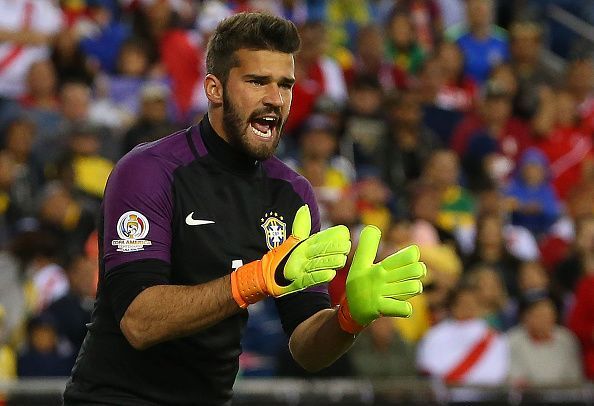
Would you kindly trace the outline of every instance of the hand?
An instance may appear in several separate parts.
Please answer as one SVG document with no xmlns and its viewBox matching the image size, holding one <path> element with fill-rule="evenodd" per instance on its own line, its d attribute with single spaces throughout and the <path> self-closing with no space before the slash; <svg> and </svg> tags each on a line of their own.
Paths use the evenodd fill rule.
<svg viewBox="0 0 594 406">
<path fill-rule="evenodd" d="M 341 268 L 345 265 L 347 256 L 351 246 L 349 229 L 343 225 L 335 226 L 310 236 L 311 226 L 311 218 L 308 206 L 304 205 L 297 211 L 294 221 L 291 235 L 279 246 L 266 253 L 261 260 L 254 261 L 239 268 L 231 274 L 231 284 L 233 297 L 240 307 L 244 308 L 268 296 L 278 297 L 305 289 L 312 286 L 331 281 L 334 277 L 337 269 Z"/>
<path fill-rule="evenodd" d="M 346 282 L 346 297 L 341 304 L 338 316 L 341 327 L 344 331 L 354 334 L 360 331 L 374 320 L 382 316 L 397 317 L 410 317 L 412 313 L 412 305 L 405 300 L 421 293 L 423 288 L 420 279 L 426 275 L 426 267 L 419 259 L 420 255 L 418 247 L 414 244 L 391 255 L 379 263 L 374 263 L 381 236 L 380 230 L 374 226 L 366 226 L 361 233 L 358 246 Z"/>
</svg>

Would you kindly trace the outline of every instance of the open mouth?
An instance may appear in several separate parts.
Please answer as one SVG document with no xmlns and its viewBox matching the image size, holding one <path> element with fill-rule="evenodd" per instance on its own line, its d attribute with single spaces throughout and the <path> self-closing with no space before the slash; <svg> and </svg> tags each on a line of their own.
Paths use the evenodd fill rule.
<svg viewBox="0 0 594 406">
<path fill-rule="evenodd" d="M 273 134 L 277 128 L 280 121 L 279 117 L 273 114 L 268 114 L 266 115 L 258 116 L 251 119 L 249 123 L 252 131 L 255 135 L 264 139 L 273 139 Z"/>
</svg>

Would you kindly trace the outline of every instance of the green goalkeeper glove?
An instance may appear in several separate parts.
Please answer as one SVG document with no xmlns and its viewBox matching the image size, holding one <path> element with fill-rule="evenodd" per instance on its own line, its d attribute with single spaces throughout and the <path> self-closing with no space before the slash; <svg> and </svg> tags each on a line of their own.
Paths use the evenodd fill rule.
<svg viewBox="0 0 594 406">
<path fill-rule="evenodd" d="M 281 245 L 271 250 L 263 256 L 261 260 L 257 260 L 240 267 L 235 271 L 231 273 L 231 286 L 233 297 L 240 307 L 244 308 L 268 296 L 278 297 L 305 289 L 318 284 L 331 281 L 334 277 L 337 269 L 342 268 L 346 262 L 346 258 L 351 246 L 349 230 L 344 226 L 335 226 L 310 236 L 311 226 L 311 218 L 308 205 L 304 205 L 296 213 L 291 234 Z"/>
<path fill-rule="evenodd" d="M 405 248 L 389 256 L 381 262 L 374 264 L 381 236 L 380 230 L 374 226 L 366 226 L 361 233 L 358 246 L 346 280 L 346 295 L 341 304 L 338 315 L 340 326 L 344 331 L 355 334 L 376 319 L 382 316 L 397 317 L 410 317 L 412 313 L 412 305 L 405 300 L 421 293 L 423 288 L 420 279 L 426 275 L 426 267 L 419 259 L 420 255 L 418 246 L 414 245 Z"/>
</svg>

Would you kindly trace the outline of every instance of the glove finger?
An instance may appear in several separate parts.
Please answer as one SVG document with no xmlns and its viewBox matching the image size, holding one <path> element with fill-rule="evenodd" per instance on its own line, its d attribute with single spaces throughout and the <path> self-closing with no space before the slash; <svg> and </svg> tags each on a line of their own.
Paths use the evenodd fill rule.
<svg viewBox="0 0 594 406">
<path fill-rule="evenodd" d="M 333 269 L 322 269 L 324 270 L 313 271 L 315 272 L 308 273 L 304 279 L 307 278 L 307 282 L 303 284 L 308 287 L 317 284 L 330 282 L 336 275 L 336 271 Z"/>
<path fill-rule="evenodd" d="M 369 225 L 364 227 L 364 228 L 361 232 L 358 246 L 355 252 L 351 268 L 354 269 L 367 269 L 371 267 L 376 256 L 381 237 L 381 231 L 375 226 Z"/>
<path fill-rule="evenodd" d="M 312 235 L 307 241 L 309 245 L 317 244 L 324 241 L 328 241 L 336 239 L 339 240 L 350 240 L 350 235 L 349 231 L 347 227 L 343 225 L 337 225 L 324 230 L 318 232 Z"/>
<path fill-rule="evenodd" d="M 333 254 L 314 258 L 308 261 L 305 266 L 305 272 L 309 272 L 308 273 L 322 269 L 335 269 L 342 268 L 346 264 L 347 256 L 344 254 Z"/>
<path fill-rule="evenodd" d="M 388 271 L 397 268 L 419 261 L 420 255 L 419 249 L 417 245 L 412 245 L 402 249 L 395 253 L 390 255 L 381 262 L 382 267 Z"/>
<path fill-rule="evenodd" d="M 394 317 L 402 317 L 409 318 L 412 314 L 412 306 L 409 302 L 401 300 L 397 300 L 392 298 L 387 298 L 381 297 L 378 302 L 378 307 L 379 311 L 383 316 Z"/>
<path fill-rule="evenodd" d="M 386 272 L 386 282 L 389 283 L 423 278 L 426 274 L 427 270 L 425 264 L 422 262 L 414 262 L 414 263 L 395 269 Z"/>
<path fill-rule="evenodd" d="M 311 217 L 310 210 L 308 205 L 302 205 L 298 210 L 293 221 L 292 231 L 291 234 L 300 240 L 303 240 L 309 237 L 311 230 Z"/>
<path fill-rule="evenodd" d="M 338 238 L 336 239 L 320 241 L 314 244 L 307 244 L 304 254 L 306 258 L 313 258 L 321 256 L 334 254 L 341 253 L 346 255 L 350 250 L 351 244 L 350 240 L 346 239 Z"/>
<path fill-rule="evenodd" d="M 422 283 L 418 280 L 411 280 L 407 281 L 391 283 L 387 284 L 380 287 L 379 292 L 381 296 L 386 297 L 402 300 L 404 300 L 422 293 L 423 289 Z"/>
</svg>

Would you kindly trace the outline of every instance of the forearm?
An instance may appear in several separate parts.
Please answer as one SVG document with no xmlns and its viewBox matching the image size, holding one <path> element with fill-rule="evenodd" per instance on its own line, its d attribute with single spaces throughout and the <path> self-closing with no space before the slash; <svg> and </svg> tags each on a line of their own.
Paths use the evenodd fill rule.
<svg viewBox="0 0 594 406">
<path fill-rule="evenodd" d="M 330 365 L 346 352 L 352 345 L 355 339 L 354 335 L 344 332 L 339 325 L 337 315 L 337 309 L 323 309 L 304 321 L 295 329 L 290 338 L 289 345 L 290 350 L 293 357 L 297 363 L 310 372 L 314 372 Z"/>
<path fill-rule="evenodd" d="M 120 328 L 132 346 L 137 349 L 144 349 L 163 341 L 191 334 L 206 328 L 238 312 L 240 309 L 231 294 L 230 275 L 203 284 L 191 286 L 167 285 L 159 285 L 148 288 L 138 295 L 128 307 L 120 323 Z"/>
<path fill-rule="evenodd" d="M 11 42 L 15 43 L 19 45 L 32 46 L 36 46 L 47 45 L 51 43 L 53 39 L 53 36 L 34 31 L 14 31 L 0 30 L 0 42 Z"/>
</svg>

